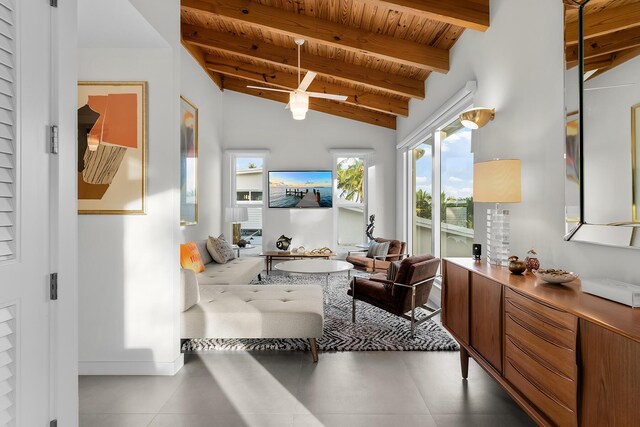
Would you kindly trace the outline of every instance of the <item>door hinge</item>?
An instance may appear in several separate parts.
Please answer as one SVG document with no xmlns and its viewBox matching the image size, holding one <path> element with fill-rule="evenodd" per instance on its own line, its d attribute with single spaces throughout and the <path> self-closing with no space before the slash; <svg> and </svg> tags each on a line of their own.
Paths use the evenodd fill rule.
<svg viewBox="0 0 640 427">
<path fill-rule="evenodd" d="M 54 301 L 58 299 L 58 274 L 56 273 L 51 273 L 50 276 L 50 300 Z"/>
<path fill-rule="evenodd" d="M 58 0 L 50 0 L 50 6 L 52 7 L 56 7 L 57 9 L 58 5 Z"/>
<path fill-rule="evenodd" d="M 50 144 L 49 150 L 51 154 L 58 154 L 59 146 L 58 126 L 57 125 L 53 125 L 51 126 L 50 127 L 50 136 L 49 146 Z"/>
</svg>

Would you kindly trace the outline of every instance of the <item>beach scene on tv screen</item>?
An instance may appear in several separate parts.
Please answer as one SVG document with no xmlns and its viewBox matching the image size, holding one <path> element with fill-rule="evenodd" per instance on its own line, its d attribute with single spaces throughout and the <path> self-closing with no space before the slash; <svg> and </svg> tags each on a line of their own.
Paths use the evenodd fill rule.
<svg viewBox="0 0 640 427">
<path fill-rule="evenodd" d="M 271 171 L 269 174 L 269 208 L 332 208 L 332 171 Z"/>
</svg>

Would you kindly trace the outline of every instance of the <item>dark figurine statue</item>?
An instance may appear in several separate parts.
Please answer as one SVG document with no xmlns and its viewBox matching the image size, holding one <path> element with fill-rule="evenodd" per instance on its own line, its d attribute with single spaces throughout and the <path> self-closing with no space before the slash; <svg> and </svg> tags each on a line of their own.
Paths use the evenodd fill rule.
<svg viewBox="0 0 640 427">
<path fill-rule="evenodd" d="M 369 218 L 369 224 L 367 225 L 366 232 L 367 237 L 371 240 L 374 240 L 373 233 L 375 227 L 374 224 L 375 218 L 375 214 L 371 214 Z"/>
</svg>

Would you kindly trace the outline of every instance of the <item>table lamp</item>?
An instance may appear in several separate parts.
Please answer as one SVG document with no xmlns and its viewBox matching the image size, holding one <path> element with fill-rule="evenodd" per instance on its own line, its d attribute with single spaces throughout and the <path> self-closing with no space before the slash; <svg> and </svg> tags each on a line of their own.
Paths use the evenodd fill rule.
<svg viewBox="0 0 640 427">
<path fill-rule="evenodd" d="M 229 207 L 225 209 L 225 222 L 232 222 L 232 243 L 236 245 L 241 238 L 241 222 L 248 221 L 248 211 L 246 207 Z"/>
<path fill-rule="evenodd" d="M 521 160 L 493 160 L 474 164 L 474 175 L 473 192 L 474 202 L 482 202 L 495 203 L 495 209 L 487 209 L 487 263 L 507 266 L 509 254 L 510 224 L 509 210 L 500 210 L 500 203 L 521 203 Z"/>
</svg>

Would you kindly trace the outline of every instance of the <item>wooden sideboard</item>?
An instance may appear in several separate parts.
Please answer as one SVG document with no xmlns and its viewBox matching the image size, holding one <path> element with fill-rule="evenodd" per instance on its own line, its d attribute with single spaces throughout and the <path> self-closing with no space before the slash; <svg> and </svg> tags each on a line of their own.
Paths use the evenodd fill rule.
<svg viewBox="0 0 640 427">
<path fill-rule="evenodd" d="M 640 426 L 640 310 L 583 293 L 578 280 L 562 286 L 544 283 L 531 274 L 513 275 L 504 267 L 493 266 L 468 258 L 448 258 L 443 260 L 443 324 L 460 344 L 461 369 L 463 378 L 468 376 L 468 358 L 472 357 L 494 380 L 498 382 L 540 426 Z"/>
</svg>

